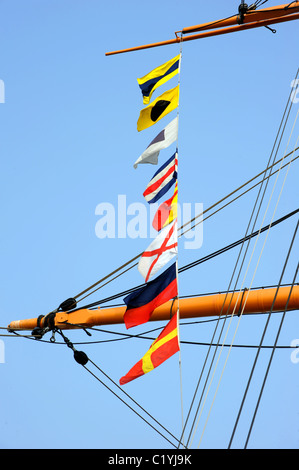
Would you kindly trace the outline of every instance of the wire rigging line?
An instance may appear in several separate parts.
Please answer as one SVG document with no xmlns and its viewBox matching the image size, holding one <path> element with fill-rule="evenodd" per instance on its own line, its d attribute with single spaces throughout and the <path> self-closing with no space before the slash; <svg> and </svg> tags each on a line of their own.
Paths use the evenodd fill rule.
<svg viewBox="0 0 299 470">
<path fill-rule="evenodd" d="M 282 281 L 283 277 L 289 258 L 293 245 L 296 235 L 298 228 L 299 220 L 296 225 L 295 229 L 289 248 L 278 284 L 273 301 L 262 335 L 259 346 L 250 374 L 244 394 L 235 423 L 232 434 L 230 439 L 228 448 L 231 448 L 232 442 L 234 438 L 237 427 L 245 401 L 257 362 L 262 344 L 266 333 L 273 310 L 275 301 L 280 285 Z M 290 298 L 288 298 L 286 307 L 284 311 L 283 320 L 285 315 L 286 309 Z M 295 280 L 294 279 L 290 293 L 291 293 Z M 247 443 L 250 434 L 251 430 L 250 431 L 247 439 Z M 297 273 L 298 269 L 298 265 L 295 277 L 296 278 Z"/>
<path fill-rule="evenodd" d="M 149 413 L 135 400 L 124 390 L 114 381 L 97 365 L 92 361 L 89 359 L 90 362 L 107 378 L 121 391 L 135 404 L 145 413 L 165 431 L 173 438 L 178 442 L 178 439 L 165 427 L 158 421 Z"/>
<path fill-rule="evenodd" d="M 259 1 L 256 1 L 254 5 L 257 7 L 262 5 L 268 1 L 269 0 L 263 0 L 265 1 L 261 0 L 257 0 Z"/>
<path fill-rule="evenodd" d="M 268 169 L 272 169 L 274 165 L 270 165 L 276 144 L 278 143 L 277 149 L 274 158 L 275 161 L 289 116 L 292 105 L 291 97 L 292 91 L 289 96 L 273 146 L 264 175 L 263 181 L 258 193 L 250 218 L 246 232 L 247 235 L 261 192 L 262 188 Z M 216 354 L 218 347 L 217 345 L 214 353 L 201 395 L 191 428 L 187 445 L 191 437 L 192 431 L 194 429 L 196 418 L 198 414 L 202 399 Z M 210 352 L 210 348 L 207 353 L 197 385 L 193 396 L 188 415 L 189 418 L 203 374 Z M 249 239 L 239 270 L 233 291 L 235 291 L 236 287 L 249 247 L 250 240 Z M 229 290 L 233 280 L 241 255 L 242 250 L 244 246 L 244 242 L 240 249 L 230 281 L 228 289 Z M 269 180 L 268 179 L 263 193 L 260 202 L 252 229 L 254 229 L 261 207 L 265 194 Z M 227 317 L 227 313 L 226 315 L 218 339 L 218 343 L 219 345 Z M 219 322 L 217 322 L 211 341 L 213 343 L 219 323 Z M 223 304 L 221 312 L 222 313 L 224 304 Z M 232 296 L 229 306 L 229 308 L 232 300 Z M 280 132 L 282 137 L 279 138 Z M 225 302 L 227 297 L 226 295 L 224 302 Z M 217 362 L 219 362 L 219 357 Z M 205 399 L 207 398 L 207 393 Z"/>
<path fill-rule="evenodd" d="M 220 290 L 206 293 L 198 293 L 194 294 L 182 295 L 179 297 L 182 299 L 184 298 L 199 297 L 218 294 L 224 294 L 228 292 L 234 292 L 232 291 L 218 291 Z M 252 290 L 274 288 L 277 286 L 275 285 L 270 285 L 266 286 L 252 287 Z M 117 304 L 112 304 L 105 305 L 105 308 L 108 308 L 121 307 L 125 305 L 122 302 Z M 203 323 L 216 321 L 216 319 L 208 319 L 210 320 L 196 321 L 193 323 Z M 162 329 L 160 328 L 162 327 L 151 330 L 151 331 L 155 331 L 159 329 Z M 285 286 L 290 286 L 288 285 L 290 284 L 286 283 L 282 285 Z M 3 327 L 3 329 L 7 330 L 7 327 Z M 105 302 L 99 301 L 103 304 Z M 264 312 L 260 312 L 261 315 Z M 295 285 L 299 285 L 299 282 L 298 284 Z M 254 313 L 250 314 L 253 315 Z M 86 326 L 85 329 L 87 329 Z M 94 327 L 89 327 L 92 328 Z"/>
<path fill-rule="evenodd" d="M 179 374 L 180 382 L 180 391 L 181 405 L 181 409 L 182 429 L 184 424 L 183 403 L 183 391 L 182 368 L 182 361 L 180 343 L 180 331 L 179 300 L 179 287 L 178 264 L 178 251 L 177 249 L 176 260 L 176 270 L 177 290 L 178 294 L 177 299 L 177 313 L 176 311 L 177 319 L 177 332 L 179 348 L 178 355 Z M 180 41 L 180 58 L 178 78 L 178 86 L 180 89 L 181 75 L 182 54 L 183 46 L 183 36 L 181 32 Z M 177 119 L 179 125 L 179 102 L 178 100 L 177 113 Z M 177 139 L 176 143 L 177 153 L 179 148 L 178 142 L 179 132 L 177 132 Z M 182 441 L 184 446 L 184 436 L 182 436 Z M 177 231 L 178 234 L 178 228 Z M 179 157 L 178 160 L 179 162 Z M 178 167 L 177 170 L 178 172 Z M 178 205 L 178 200 L 177 203 Z"/>
<path fill-rule="evenodd" d="M 165 436 L 150 423 L 135 410 L 118 395 L 98 377 L 89 369 L 84 365 L 83 364 L 84 369 L 88 372 L 106 388 L 123 403 L 145 422 L 147 424 L 153 429 L 168 442 L 173 446 L 175 445 Z"/>
<path fill-rule="evenodd" d="M 253 238 L 278 224 L 286 220 L 294 215 L 298 213 L 299 209 L 297 209 L 277 220 L 271 224 L 269 224 L 258 230 L 238 240 L 233 243 L 202 258 L 198 260 L 192 262 L 188 264 L 181 268 L 180 268 L 179 272 L 183 272 L 208 260 L 213 258 L 218 255 L 230 250 L 230 249 L 234 248 L 242 243 L 247 241 Z"/>
<path fill-rule="evenodd" d="M 226 365 L 230 354 L 231 348 L 230 348 L 224 365 L 221 374 L 211 406 L 208 415 L 201 437 L 199 445 L 200 445 L 210 414 L 216 398 Z M 252 278 L 251 285 L 255 276 L 258 267 L 267 239 L 269 232 L 268 231 L 256 265 L 256 267 Z M 264 221 L 266 215 L 270 204 L 279 175 L 278 174 L 269 199 L 267 207 L 264 214 L 263 221 Z M 240 322 L 247 300 L 248 294 L 247 295 L 239 319 L 238 323 L 236 327 L 232 342 L 233 344 Z M 251 263 L 258 239 L 256 241 L 243 279 L 243 283 L 247 275 L 249 267 Z M 286 179 L 286 175 L 282 185 L 280 193 L 272 216 L 272 221 L 276 211 L 285 183 Z M 293 126 L 287 145 L 288 147 L 296 122 L 298 117 L 299 111 L 298 112 L 294 122 Z M 214 371 L 210 386 L 216 371 L 223 348 L 221 348 L 217 362 Z M 225 339 L 227 336 L 228 332 L 230 328 L 233 312 L 229 324 L 226 334 Z M 251 286 L 250 286 L 247 293 L 249 293 Z M 282 135 L 280 141 L 281 143 Z"/>
<path fill-rule="evenodd" d="M 213 21 L 215 22 L 209 23 L 210 28 L 218 25 L 218 28 L 221 23 L 226 22 L 226 21 L 236 17 L 236 13 L 234 13 L 234 14 L 228 17 L 221 19 Z M 201 27 L 196 28 L 196 31 L 200 31 L 199 32 L 206 29 L 204 25 Z M 177 31 L 177 33 L 183 33 L 183 29 L 182 31 Z"/>
<path fill-rule="evenodd" d="M 149 413 L 135 400 L 126 392 L 98 366 L 84 353 L 75 349 L 73 343 L 63 334 L 61 330 L 57 329 L 56 331 L 61 335 L 64 340 L 66 345 L 73 350 L 74 354 L 74 360 L 81 365 L 97 380 L 115 396 L 131 410 L 144 421 L 161 436 L 166 440 L 174 447 L 176 446 L 163 434 L 156 428 L 146 419 L 124 400 L 106 384 L 88 368 L 87 369 L 86 365 L 89 361 L 97 369 L 107 378 L 125 395 L 146 414 L 165 431 L 178 442 L 179 442 L 177 438 L 158 421 Z"/>
<path fill-rule="evenodd" d="M 244 448 L 246 449 L 248 444 L 252 429 L 255 419 L 262 395 L 268 375 L 272 362 L 275 350 L 277 349 L 277 343 L 285 317 L 290 297 L 292 291 L 291 287 L 290 292 L 287 301 L 285 309 L 280 323 L 275 341 L 269 361 L 263 382 L 258 399 L 257 403 L 252 420 Z M 293 287 L 296 277 L 298 273 L 299 266 L 298 262 L 294 277 L 292 288 Z M 296 231 L 298 227 L 298 223 L 296 229 Z"/>
<path fill-rule="evenodd" d="M 226 360 L 222 371 L 220 379 L 218 383 L 217 387 L 211 407 L 209 413 L 206 423 L 206 425 L 210 415 L 210 413 L 212 408 L 216 397 L 226 364 L 230 353 L 230 349 Z M 255 276 L 257 268 L 259 264 L 260 260 L 267 238 L 269 232 L 268 232 L 258 260 L 252 280 L 251 284 L 252 284 L 254 276 Z M 272 221 L 276 211 L 282 192 L 286 179 L 286 174 L 276 205 L 272 218 Z M 236 333 L 238 329 L 242 314 L 244 310 L 247 299 L 246 297 L 242 311 L 240 315 L 240 318 L 235 331 L 232 343 L 233 344 L 234 339 L 236 335 Z M 277 176 L 275 184 L 272 191 L 264 217 L 265 218 L 267 212 L 273 195 L 275 186 L 277 181 Z M 256 243 L 250 259 L 244 279 L 245 279 L 250 264 L 252 259 L 252 256 L 256 246 Z M 290 141 L 291 136 L 293 132 L 298 115 L 299 111 L 298 111 L 289 140 Z M 227 335 L 228 331 L 230 327 L 231 321 L 230 322 L 226 335 Z M 222 347 L 219 356 L 220 357 L 222 351 Z M 201 440 L 203 436 L 203 432 L 202 435 Z"/>
</svg>

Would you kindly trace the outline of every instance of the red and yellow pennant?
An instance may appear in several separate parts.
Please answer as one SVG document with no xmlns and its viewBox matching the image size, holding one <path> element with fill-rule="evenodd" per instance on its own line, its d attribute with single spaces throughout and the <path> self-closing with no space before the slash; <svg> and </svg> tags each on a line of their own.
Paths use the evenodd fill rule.
<svg viewBox="0 0 299 470">
<path fill-rule="evenodd" d="M 120 385 L 123 385 L 153 370 L 177 352 L 179 351 L 178 327 L 177 322 L 177 314 L 174 315 L 143 357 L 133 366 L 127 374 L 120 379 Z"/>
</svg>

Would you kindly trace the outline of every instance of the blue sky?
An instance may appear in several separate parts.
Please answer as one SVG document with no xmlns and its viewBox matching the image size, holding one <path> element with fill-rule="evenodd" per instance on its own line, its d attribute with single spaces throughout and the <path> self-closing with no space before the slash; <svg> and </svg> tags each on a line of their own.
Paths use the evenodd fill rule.
<svg viewBox="0 0 299 470">
<path fill-rule="evenodd" d="M 174 38 L 174 32 L 188 26 L 229 16 L 237 12 L 238 2 L 186 2 L 168 1 L 151 3 L 87 0 L 1 1 L 1 59 L 0 78 L 5 86 L 5 101 L 0 103 L 1 149 L 1 327 L 5 327 L 13 320 L 37 317 L 54 309 L 65 299 L 75 295 L 144 250 L 151 238 L 98 238 L 95 228 L 100 216 L 95 212 L 99 204 L 111 204 L 117 210 L 118 196 L 125 196 L 127 206 L 144 203 L 142 193 L 157 167 L 145 165 L 134 170 L 133 163 L 175 112 L 145 131 L 137 133 L 136 124 L 143 103 L 136 79 L 179 53 L 178 45 L 107 57 L 105 52 Z M 264 28 L 183 44 L 180 81 L 179 134 L 179 200 L 194 207 L 197 202 L 207 208 L 264 169 L 267 164 L 298 67 L 298 55 L 295 45 L 298 22 L 275 25 L 276 35 Z M 0 337 L 6 358 L 0 365 L 1 383 L 1 448 L 171 448 L 169 444 L 74 361 L 70 350 L 61 344 L 49 344 L 49 334 L 43 342 L 15 337 Z M 251 436 L 249 448 L 299 448 L 298 412 L 298 364 L 291 360 L 291 349 L 278 349 L 275 355 Z M 255 349 L 232 347 L 206 427 L 206 420 L 227 355 L 227 349 L 223 352 L 193 445 L 202 448 L 227 448 L 234 423 L 255 356 Z M 176 436 L 181 433 L 181 396 L 178 354 L 156 370 L 127 385 L 125 390 Z M 183 266 L 239 239 L 244 235 L 257 194 L 256 188 L 202 224 L 203 243 L 196 249 L 184 249 L 184 239 L 179 242 L 179 266 Z M 69 331 L 67 335 L 72 342 L 104 341 L 100 343 L 78 346 L 116 382 L 141 358 L 151 344 L 149 340 L 132 339 L 121 341 L 103 342 L 118 336 L 94 331 L 91 338 L 83 331 Z M 259 261 L 265 235 L 259 239 L 243 286 L 277 285 L 297 220 L 296 215 L 271 230 Z M 235 249 L 179 275 L 180 296 L 223 291 L 228 287 L 238 253 Z M 283 186 L 286 169 L 282 171 L 274 188 L 275 176 L 271 180 L 258 221 L 257 228 L 298 208 L 298 161 L 291 166 Z M 186 416 L 207 351 L 207 346 L 183 344 L 182 349 L 183 409 Z M 233 447 L 243 448 L 270 352 L 263 349 L 235 438 Z M 265 316 L 242 317 L 235 344 L 258 345 L 266 320 Z M 143 283 L 136 268 L 86 299 L 88 304 Z M 298 135 L 298 103 L 294 103 L 277 155 L 277 160 L 295 148 Z M 181 339 L 185 341 L 210 342 L 215 323 L 181 325 Z M 289 346 L 299 335 L 298 311 L 287 313 L 279 341 L 280 345 Z M 284 284 L 292 282 L 298 257 L 298 244 L 296 240 L 283 280 Z M 274 314 L 264 344 L 273 344 L 281 315 Z M 138 333 L 164 325 L 152 323 L 135 329 Z M 125 332 L 125 327 L 121 325 L 103 328 L 112 332 Z M 231 342 L 237 323 L 234 318 L 226 342 Z M 167 149 L 160 156 L 161 163 L 170 156 Z M 127 212 L 127 223 L 132 223 L 133 215 Z M 280 5 L 278 1 L 268 1 L 267 6 Z"/>
</svg>

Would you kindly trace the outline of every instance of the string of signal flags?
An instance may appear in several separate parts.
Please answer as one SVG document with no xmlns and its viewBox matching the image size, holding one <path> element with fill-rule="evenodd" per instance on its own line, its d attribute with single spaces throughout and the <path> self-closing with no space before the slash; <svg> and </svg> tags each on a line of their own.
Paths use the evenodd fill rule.
<svg viewBox="0 0 299 470">
<path fill-rule="evenodd" d="M 124 320 L 127 329 L 148 322 L 154 310 L 161 305 L 178 296 L 178 271 L 177 260 L 156 277 L 153 277 L 178 255 L 177 214 L 178 188 L 178 112 L 177 115 L 150 143 L 133 165 L 136 170 L 140 164 L 148 164 L 157 165 L 160 152 L 176 142 L 176 148 L 172 156 L 165 161 L 154 174 L 147 185 L 143 195 L 148 204 L 152 204 L 162 200 L 153 219 L 152 224 L 154 229 L 158 232 L 156 237 L 142 254 L 138 266 L 138 270 L 145 280 L 145 284 L 140 288 L 127 296 L 123 299 L 126 305 Z M 137 128 L 139 132 L 155 124 L 179 106 L 179 84 L 163 93 L 151 102 L 152 96 L 155 90 L 175 76 L 180 73 L 181 53 L 137 80 L 143 97 L 143 104 L 147 106 L 141 110 L 137 123 Z M 151 371 L 160 365 L 173 355 L 180 350 L 178 327 L 179 327 L 179 310 L 176 312 L 142 358 L 118 382 L 123 385 Z M 174 187 L 173 195 L 164 202 L 162 198 Z"/>
</svg>

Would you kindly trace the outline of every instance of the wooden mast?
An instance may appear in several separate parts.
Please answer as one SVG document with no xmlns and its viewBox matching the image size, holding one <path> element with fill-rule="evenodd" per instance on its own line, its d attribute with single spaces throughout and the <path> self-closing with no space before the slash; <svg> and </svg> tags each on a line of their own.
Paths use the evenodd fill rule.
<svg viewBox="0 0 299 470">
<path fill-rule="evenodd" d="M 176 37 L 173 39 L 114 51 L 108 52 L 105 55 L 107 56 L 162 46 L 188 41 L 245 30 L 293 20 L 299 19 L 299 1 L 296 1 L 291 4 L 285 4 L 269 8 L 258 10 L 253 10 L 249 8 L 245 13 L 241 15 L 239 14 L 232 17 L 185 28 L 180 31 L 175 32 Z M 187 35 L 198 31 L 205 31 L 197 34 Z"/>
<path fill-rule="evenodd" d="M 268 288 L 224 294 L 211 295 L 188 298 L 180 298 L 179 302 L 180 316 L 181 319 L 203 317 L 232 315 L 256 313 L 264 313 L 272 310 L 273 312 L 284 311 L 287 304 L 287 310 L 299 310 L 299 286 L 295 285 L 291 290 L 291 286 L 285 286 L 278 288 Z M 127 307 L 87 309 L 79 309 L 75 311 L 53 313 L 51 319 L 52 327 L 63 329 L 71 329 L 104 325 L 119 324 L 123 324 L 123 316 Z M 37 327 L 42 328 L 49 325 L 49 321 L 50 315 L 25 320 L 13 321 L 7 327 L 9 331 L 18 330 L 32 330 Z M 169 320 L 176 311 L 177 307 L 177 300 L 167 302 L 155 310 L 152 315 L 150 321 L 156 321 Z M 289 299 L 290 289 L 291 294 Z M 274 306 L 272 307 L 275 298 Z"/>
</svg>

